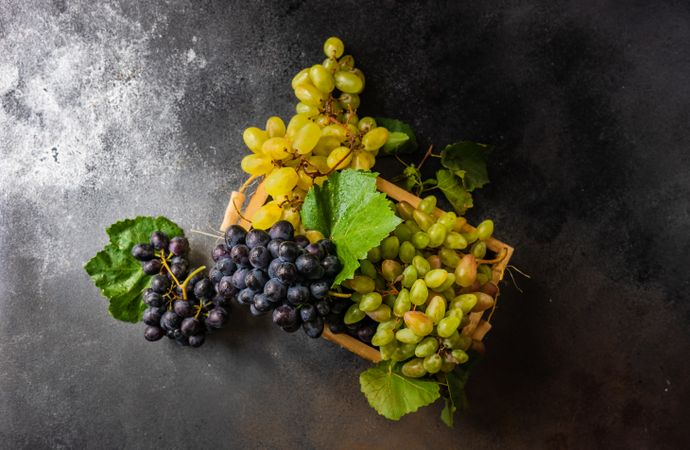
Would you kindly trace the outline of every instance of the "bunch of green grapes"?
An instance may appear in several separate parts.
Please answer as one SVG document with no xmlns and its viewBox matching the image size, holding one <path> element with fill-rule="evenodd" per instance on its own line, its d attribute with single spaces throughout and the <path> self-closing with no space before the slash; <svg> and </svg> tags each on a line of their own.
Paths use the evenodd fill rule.
<svg viewBox="0 0 690 450">
<path fill-rule="evenodd" d="M 370 117 L 358 118 L 357 113 L 365 81 L 362 71 L 354 67 L 354 58 L 350 55 L 344 55 L 344 44 L 337 37 L 329 37 L 324 44 L 324 52 L 327 57 L 323 62 L 302 70 L 292 79 L 292 87 L 297 98 L 296 113 L 287 124 L 279 117 L 269 117 L 263 130 L 257 127 L 246 128 L 243 135 L 244 142 L 253 153 L 243 158 L 241 165 L 243 170 L 253 177 L 264 177 L 264 187 L 272 199 L 258 211 L 252 222 L 253 228 L 266 229 L 281 219 L 289 221 L 300 231 L 299 209 L 307 192 L 314 184 L 321 185 L 333 171 L 349 168 L 368 170 L 374 165 L 376 156 L 389 137 L 387 128 L 377 126 L 376 121 Z"/>
<path fill-rule="evenodd" d="M 493 305 L 497 289 L 492 282 L 492 270 L 488 260 L 484 260 L 487 252 L 486 242 L 493 233 L 493 221 L 485 220 L 472 232 L 461 232 L 466 221 L 452 212 L 446 212 L 435 218 L 436 197 L 430 196 L 423 199 L 416 209 L 404 201 L 396 205 L 397 214 L 404 220 L 380 245 L 369 251 L 367 259 L 362 260 L 356 276 L 343 284 L 351 290 L 353 303 L 344 316 L 345 325 L 350 326 L 364 320 L 379 322 L 370 343 L 378 347 L 383 360 L 406 361 L 402 368 L 403 374 L 410 377 L 419 377 L 443 371 L 447 372 L 468 360 L 467 350 L 472 344 L 471 338 L 461 333 L 463 327 L 469 323 L 469 312 L 486 310 Z"/>
</svg>

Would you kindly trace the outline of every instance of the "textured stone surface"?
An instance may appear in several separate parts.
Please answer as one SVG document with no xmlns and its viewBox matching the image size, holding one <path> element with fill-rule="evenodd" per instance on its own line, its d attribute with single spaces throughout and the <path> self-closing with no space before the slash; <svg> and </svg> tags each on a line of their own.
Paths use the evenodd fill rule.
<svg viewBox="0 0 690 450">
<path fill-rule="evenodd" d="M 599 2 L 475 2 L 474 6 L 346 2 L 334 9 L 303 2 L 95 2 L 8 0 L 0 2 L 0 407 L 0 439 L 11 448 L 80 447 L 404 448 L 535 448 L 688 447 L 690 440 L 687 419 L 690 415 L 690 307 L 688 303 L 690 94 L 687 76 L 690 71 L 690 9 L 681 1 L 619 7 Z M 524 294 L 507 284 L 487 342 L 490 351 L 468 387 L 473 410 L 451 431 L 438 420 L 438 404 L 393 424 L 374 414 L 359 391 L 357 374 L 368 364 L 324 341 L 284 333 L 237 310 L 229 328 L 197 351 L 143 341 L 142 327 L 114 322 L 81 266 L 105 243 L 104 227 L 118 219 L 139 214 L 164 214 L 190 230 L 217 226 L 230 190 L 240 182 L 241 130 L 273 114 L 288 115 L 294 105 L 288 82 L 298 69 L 320 60 L 321 41 L 330 34 L 341 35 L 368 77 L 363 110 L 410 121 L 424 143 L 439 147 L 462 137 L 496 144 L 489 171 L 493 182 L 478 194 L 471 218 L 494 217 L 500 237 L 518 248 L 513 264 L 533 276 L 529 281 L 516 276 Z M 200 235 L 191 236 L 199 262 L 214 243 Z M 381 161 L 380 169 L 390 174 L 399 169 L 395 161 Z"/>
</svg>

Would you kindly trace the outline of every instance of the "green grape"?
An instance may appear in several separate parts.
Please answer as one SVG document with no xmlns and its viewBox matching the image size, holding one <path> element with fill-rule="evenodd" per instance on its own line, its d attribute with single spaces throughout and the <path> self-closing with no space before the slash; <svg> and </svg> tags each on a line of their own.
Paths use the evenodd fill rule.
<svg viewBox="0 0 690 450">
<path fill-rule="evenodd" d="M 322 156 L 325 158 L 327 158 L 323 160 L 326 161 L 328 156 L 332 150 L 340 145 L 339 139 L 332 137 L 323 136 L 323 129 L 322 131 L 322 135 L 318 142 L 316 146 L 311 152 L 315 155 Z M 327 172 L 329 169 L 326 163 L 325 167 Z"/>
<path fill-rule="evenodd" d="M 439 256 L 437 255 L 431 255 L 426 258 L 430 265 L 431 269 L 438 269 L 442 268 L 442 263 Z"/>
<path fill-rule="evenodd" d="M 420 343 L 418 343 L 415 349 L 415 356 L 422 358 L 426 357 L 433 354 L 438 350 L 439 344 L 437 338 L 432 336 L 424 338 Z"/>
<path fill-rule="evenodd" d="M 442 264 L 447 267 L 455 268 L 460 261 L 460 258 L 455 251 L 445 247 L 440 250 L 439 251 L 438 255 L 441 260 Z"/>
<path fill-rule="evenodd" d="M 477 270 L 477 265 L 476 260 L 474 256 L 470 254 L 463 256 L 460 262 L 456 268 L 455 273 L 456 283 L 463 287 L 467 287 L 471 286 L 474 282 L 476 278 Z"/>
<path fill-rule="evenodd" d="M 376 120 L 372 117 L 367 116 L 360 119 L 358 125 L 359 132 L 366 133 L 370 131 L 377 127 Z"/>
<path fill-rule="evenodd" d="M 332 74 L 333 73 L 338 70 L 339 70 L 340 66 L 339 62 L 335 59 L 327 58 L 322 62 L 322 66 Z"/>
<path fill-rule="evenodd" d="M 389 236 L 382 241 L 380 245 L 381 251 L 381 255 L 383 259 L 393 259 L 397 257 L 399 250 L 399 239 L 395 236 Z"/>
<path fill-rule="evenodd" d="M 420 279 L 415 281 L 410 289 L 410 298 L 411 302 L 415 305 L 422 305 L 426 302 L 428 295 L 428 290 L 424 280 Z"/>
<path fill-rule="evenodd" d="M 303 114 L 295 114 L 290 120 L 287 126 L 286 131 L 286 135 L 288 139 L 293 140 L 301 128 L 310 123 L 312 123 L 308 116 Z"/>
<path fill-rule="evenodd" d="M 352 324 L 361 321 L 366 315 L 366 313 L 360 309 L 359 310 L 358 304 L 352 304 L 348 309 L 345 314 L 343 319 L 345 324 Z"/>
<path fill-rule="evenodd" d="M 438 288 L 440 286 L 445 282 L 448 276 L 448 272 L 444 269 L 432 269 L 425 274 L 424 279 L 427 286 L 432 289 Z"/>
<path fill-rule="evenodd" d="M 365 312 L 369 312 L 374 310 L 378 308 L 382 303 L 382 297 L 379 293 L 375 292 L 370 292 L 363 295 L 361 300 L 359 303 L 359 309 Z"/>
<path fill-rule="evenodd" d="M 410 264 L 416 254 L 416 250 L 412 243 L 408 241 L 404 241 L 400 246 L 399 251 L 399 258 L 402 262 L 406 264 Z"/>
<path fill-rule="evenodd" d="M 389 329 L 385 329 L 381 330 L 377 330 L 372 339 L 371 343 L 376 346 L 379 347 L 385 346 L 393 342 L 395 338 L 395 334 L 393 330 Z"/>
<path fill-rule="evenodd" d="M 351 55 L 344 55 L 339 61 L 339 65 L 342 71 L 343 70 L 350 70 L 354 69 L 355 63 L 354 57 Z"/>
<path fill-rule="evenodd" d="M 446 237 L 447 231 L 445 227 L 442 224 L 436 223 L 431 225 L 427 231 L 427 233 L 429 236 L 429 247 L 434 248 L 441 246 L 444 242 Z"/>
<path fill-rule="evenodd" d="M 477 238 L 482 241 L 489 239 L 493 233 L 494 229 L 494 225 L 493 221 L 489 220 L 484 220 L 478 225 L 476 230 L 477 232 Z"/>
<path fill-rule="evenodd" d="M 456 331 L 450 337 L 442 339 L 442 344 L 446 347 L 452 349 L 458 349 L 467 350 L 471 345 L 472 341 L 469 336 L 463 335 Z"/>
<path fill-rule="evenodd" d="M 433 331 L 434 324 L 432 319 L 424 313 L 420 311 L 408 311 L 404 316 L 404 321 L 406 326 L 411 330 L 418 336 L 425 336 L 429 334 Z"/>
<path fill-rule="evenodd" d="M 448 232 L 452 231 L 455 225 L 457 218 L 456 214 L 451 211 L 449 212 L 445 212 L 437 219 L 437 223 L 439 223 L 445 227 Z"/>
<path fill-rule="evenodd" d="M 335 84 L 333 76 L 324 66 L 320 64 L 316 64 L 309 69 L 309 74 L 312 84 L 320 91 L 325 94 L 327 94 L 334 90 Z"/>
<path fill-rule="evenodd" d="M 403 268 L 401 264 L 397 260 L 387 259 L 383 261 L 381 269 L 382 275 L 385 280 L 392 283 L 402 274 Z"/>
<path fill-rule="evenodd" d="M 486 284 L 489 280 L 489 278 L 486 274 L 478 272 L 477 275 L 476 280 L 477 282 L 480 286 Z"/>
<path fill-rule="evenodd" d="M 412 232 L 408 226 L 404 222 L 399 224 L 396 228 L 393 233 L 399 240 L 401 242 L 409 241 L 411 239 L 412 233 Z"/>
<path fill-rule="evenodd" d="M 367 254 L 367 258 L 370 262 L 374 263 L 378 263 L 381 259 L 381 251 L 380 247 L 374 247 L 369 250 Z"/>
<path fill-rule="evenodd" d="M 414 207 L 407 202 L 402 201 L 396 204 L 396 211 L 399 216 L 405 220 L 409 220 L 413 218 Z"/>
<path fill-rule="evenodd" d="M 343 109 L 347 111 L 350 107 L 353 110 L 357 110 L 360 105 L 360 99 L 359 95 L 355 94 L 347 93 L 343 92 L 338 98 L 338 102 Z"/>
<path fill-rule="evenodd" d="M 377 331 L 383 330 L 385 329 L 394 331 L 398 329 L 401 325 L 401 321 L 398 319 L 393 319 L 383 322 L 379 323 L 377 327 Z"/>
<path fill-rule="evenodd" d="M 421 250 L 426 248 L 429 244 L 430 240 L 429 236 L 426 232 L 422 231 L 418 231 L 412 235 L 411 242 L 415 248 Z"/>
<path fill-rule="evenodd" d="M 283 167 L 272 171 L 265 179 L 264 184 L 265 191 L 271 196 L 275 198 L 281 196 L 289 194 L 295 187 L 299 178 L 294 168 L 290 167 Z"/>
<path fill-rule="evenodd" d="M 403 317 L 405 313 L 411 309 L 411 304 L 409 291 L 404 288 L 399 291 L 398 296 L 397 295 L 393 308 L 393 314 L 399 317 Z"/>
<path fill-rule="evenodd" d="M 444 246 L 450 249 L 456 250 L 460 250 L 466 248 L 468 244 L 463 235 L 456 232 L 452 231 L 447 234 L 444 242 Z"/>
<path fill-rule="evenodd" d="M 401 285 L 405 288 L 409 289 L 418 278 L 416 268 L 412 265 L 410 265 L 404 269 L 402 275 Z"/>
<path fill-rule="evenodd" d="M 379 350 L 381 355 L 382 360 L 391 360 L 393 356 L 398 348 L 398 343 L 394 339 L 394 334 L 393 336 L 393 340 L 387 344 L 380 346 Z M 372 341 L 373 344 L 373 338 Z"/>
<path fill-rule="evenodd" d="M 243 140 L 246 145 L 252 152 L 257 153 L 262 153 L 262 146 L 264 142 L 268 139 L 268 135 L 265 131 L 260 129 L 256 127 L 250 127 L 245 129 L 243 133 Z"/>
<path fill-rule="evenodd" d="M 373 320 L 377 322 L 385 322 L 391 319 L 391 307 L 386 304 L 381 304 L 378 308 L 373 311 L 367 312 L 367 315 Z"/>
<path fill-rule="evenodd" d="M 409 361 L 404 364 L 401 369 L 402 374 L 408 377 L 413 378 L 418 378 L 424 376 L 427 372 L 424 366 L 424 360 L 417 358 Z"/>
<path fill-rule="evenodd" d="M 458 319 L 458 323 L 459 325 L 463 322 L 462 321 L 464 315 L 461 309 L 455 308 L 449 310 L 446 314 L 446 318 L 452 317 Z M 439 322 L 439 328 L 441 324 Z M 439 331 L 439 336 L 441 335 Z M 448 337 L 446 336 L 441 336 L 444 337 Z"/>
<path fill-rule="evenodd" d="M 450 316 L 444 318 L 440 320 L 437 326 L 437 334 L 443 338 L 447 338 L 451 336 L 458 328 L 460 324 L 461 319 L 455 316 Z"/>
<path fill-rule="evenodd" d="M 319 111 L 318 107 L 310 105 L 300 102 L 298 102 L 295 108 L 296 113 L 299 114 L 303 114 L 309 117 L 314 117 L 318 115 L 319 115 Z"/>
<path fill-rule="evenodd" d="M 455 277 L 454 273 L 448 272 L 448 276 L 444 282 L 438 287 L 433 290 L 435 290 L 439 292 L 443 292 L 449 289 L 454 285 L 455 281 Z M 454 298 L 454 290 L 453 293 L 450 298 Z"/>
<path fill-rule="evenodd" d="M 485 242 L 481 241 L 476 241 L 472 246 L 471 248 L 471 252 L 473 256 L 478 259 L 483 259 L 486 254 L 486 246 Z"/>
<path fill-rule="evenodd" d="M 383 127 L 377 127 L 366 133 L 362 138 L 362 144 L 367 151 L 371 151 L 376 150 L 382 147 L 386 142 L 388 138 L 389 133 L 387 129 Z"/>
<path fill-rule="evenodd" d="M 296 87 L 294 91 L 296 97 L 302 102 L 308 105 L 319 106 L 324 100 L 324 94 L 314 86 L 311 84 L 304 83 Z"/>
<path fill-rule="evenodd" d="M 329 116 L 324 114 L 319 114 L 315 116 L 317 117 L 313 117 L 314 122 L 319 128 L 323 128 L 329 125 L 331 121 Z"/>
<path fill-rule="evenodd" d="M 241 168 L 250 175 L 257 176 L 263 175 L 270 172 L 273 168 L 272 160 L 268 157 L 257 154 L 249 154 L 242 159 L 241 164 Z"/>
<path fill-rule="evenodd" d="M 390 293 L 383 296 L 383 303 L 391 307 L 391 309 L 394 305 L 397 296 L 391 293 Z"/>
<path fill-rule="evenodd" d="M 395 334 L 395 338 L 400 342 L 407 344 L 416 344 L 423 338 L 412 331 L 410 328 L 404 328 L 399 330 Z"/>
<path fill-rule="evenodd" d="M 387 285 L 385 280 L 380 276 L 378 276 L 374 279 L 375 285 L 375 290 L 378 291 L 384 291 L 387 289 Z"/>
<path fill-rule="evenodd" d="M 441 371 L 444 373 L 449 373 L 451 372 L 455 369 L 456 365 L 453 361 L 448 360 L 444 360 L 441 367 Z"/>
<path fill-rule="evenodd" d="M 343 114 L 343 117 L 342 122 L 346 123 L 346 124 L 355 126 L 357 125 L 359 120 L 358 115 L 354 111 L 352 112 L 348 111 Z"/>
<path fill-rule="evenodd" d="M 449 300 L 453 299 L 455 297 L 456 293 L 454 287 L 451 287 L 441 292 L 444 297 Z M 450 275 L 449 278 L 450 280 Z"/>
<path fill-rule="evenodd" d="M 414 349 L 416 344 L 398 343 L 397 347 L 391 358 L 391 360 L 399 362 L 404 361 L 408 359 L 414 355 Z"/>
<path fill-rule="evenodd" d="M 452 308 L 456 308 L 461 310 L 464 314 L 468 314 L 476 305 L 478 301 L 478 297 L 474 294 L 462 294 L 462 295 L 455 297 L 452 302 Z"/>
<path fill-rule="evenodd" d="M 335 85 L 340 91 L 352 94 L 358 94 L 362 91 L 364 87 L 364 83 L 361 78 L 352 72 L 347 72 L 340 70 L 334 74 L 335 81 Z"/>
<path fill-rule="evenodd" d="M 481 274 L 482 274 L 486 277 L 487 281 L 491 280 L 493 276 L 493 274 L 492 270 L 490 266 L 486 264 L 482 264 L 478 266 L 478 277 L 480 273 Z M 481 283 L 482 285 L 485 283 Z"/>
<path fill-rule="evenodd" d="M 344 45 L 342 41 L 337 37 L 329 37 L 325 42 L 323 48 L 324 53 L 327 57 L 336 59 L 341 57 L 344 51 Z"/>
<path fill-rule="evenodd" d="M 429 214 L 424 212 L 419 209 L 415 209 L 413 213 L 413 217 L 415 221 L 422 230 L 426 231 L 435 223 L 435 219 Z"/>
<path fill-rule="evenodd" d="M 419 210 L 427 214 L 431 214 L 434 210 L 436 208 L 437 200 L 435 196 L 427 196 L 421 200 L 417 208 Z"/>
<path fill-rule="evenodd" d="M 305 154 L 311 152 L 318 142 L 321 136 L 321 129 L 314 123 L 307 123 L 297 133 L 293 141 L 292 146 L 301 154 Z"/>
<path fill-rule="evenodd" d="M 417 232 L 421 231 L 421 230 L 417 224 L 413 219 L 408 219 L 410 220 L 405 220 L 405 225 L 409 228 L 412 235 Z"/>
<path fill-rule="evenodd" d="M 443 359 L 437 354 L 432 354 L 423 359 L 423 366 L 426 371 L 430 374 L 435 374 L 441 370 Z"/>
<path fill-rule="evenodd" d="M 357 68 L 353 68 L 352 70 L 351 68 L 351 73 L 355 74 L 358 78 L 360 78 L 363 84 L 365 83 L 365 76 L 363 72 L 359 69 Z"/>
<path fill-rule="evenodd" d="M 327 160 L 328 166 L 332 169 L 336 170 L 340 170 L 344 169 L 348 167 L 352 159 L 352 151 L 347 147 L 342 146 L 336 148 L 328 155 Z"/>
<path fill-rule="evenodd" d="M 309 69 L 302 69 L 298 74 L 293 77 L 291 84 L 293 90 L 297 88 L 297 87 L 306 83 L 309 83 L 310 79 L 309 74 Z"/>
<path fill-rule="evenodd" d="M 373 263 L 372 263 L 367 259 L 363 259 L 365 260 L 360 260 L 360 272 L 364 275 L 369 277 L 373 279 L 377 277 L 377 271 Z"/>
<path fill-rule="evenodd" d="M 361 301 L 363 294 L 361 294 L 357 292 L 353 292 L 351 295 L 350 300 L 355 303 L 359 303 Z"/>
<path fill-rule="evenodd" d="M 267 120 L 265 128 L 267 133 L 268 137 L 281 137 L 285 136 L 286 128 L 285 124 L 281 118 L 276 116 L 272 116 Z"/>
<path fill-rule="evenodd" d="M 468 245 L 473 243 L 478 239 L 478 235 L 476 230 L 472 230 L 472 231 L 464 233 L 463 232 L 463 236 L 468 244 Z"/>
<path fill-rule="evenodd" d="M 346 138 L 346 128 L 339 124 L 334 124 L 324 127 L 321 131 L 322 137 L 331 137 L 336 139 L 339 143 L 344 141 Z"/>
<path fill-rule="evenodd" d="M 413 259 L 412 263 L 416 270 L 419 277 L 423 277 L 431 270 L 431 266 L 427 260 L 421 256 L 417 255 Z"/>
<path fill-rule="evenodd" d="M 458 364 L 462 364 L 468 361 L 469 357 L 466 352 L 460 349 L 456 349 L 451 352 L 452 357 L 455 359 Z"/>
<path fill-rule="evenodd" d="M 351 279 L 344 282 L 345 286 L 361 294 L 365 294 L 374 291 L 375 287 L 375 283 L 373 279 L 367 276 L 360 275 L 356 275 Z"/>
<path fill-rule="evenodd" d="M 445 299 L 441 296 L 436 295 L 432 297 L 427 306 L 424 314 L 432 321 L 434 325 L 438 324 L 444 317 L 446 312 L 446 304 Z"/>
</svg>

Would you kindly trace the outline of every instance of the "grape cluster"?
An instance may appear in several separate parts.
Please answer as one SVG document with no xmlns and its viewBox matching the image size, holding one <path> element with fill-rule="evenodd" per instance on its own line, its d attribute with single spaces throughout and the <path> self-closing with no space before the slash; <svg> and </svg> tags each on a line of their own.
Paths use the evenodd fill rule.
<svg viewBox="0 0 690 450">
<path fill-rule="evenodd" d="M 210 279 L 217 283 L 218 293 L 235 297 L 238 303 L 248 306 L 252 315 L 259 316 L 272 312 L 273 322 L 287 332 L 295 332 L 301 327 L 308 336 L 314 338 L 321 336 L 326 322 L 332 319 L 339 320 L 349 306 L 348 302 L 333 300 L 329 297 L 329 290 L 334 278 L 341 269 L 334 244 L 319 234 L 314 234 L 311 242 L 307 237 L 295 234 L 294 226 L 290 222 L 282 220 L 277 222 L 267 231 L 256 229 L 247 230 L 235 224 L 226 231 L 224 244 L 219 245 L 214 252 L 225 256 L 217 262 L 229 270 L 211 269 Z"/>
<path fill-rule="evenodd" d="M 151 234 L 150 242 L 137 244 L 132 249 L 132 256 L 141 262 L 144 272 L 151 277 L 150 287 L 143 292 L 143 301 L 148 306 L 143 315 L 143 321 L 147 326 L 144 333 L 145 338 L 150 341 L 156 341 L 166 336 L 183 346 L 199 347 L 204 343 L 206 335 L 214 329 L 220 329 L 226 321 L 232 296 L 224 296 L 216 290 L 210 279 L 203 275 L 204 267 L 191 271 L 188 258 L 189 244 L 185 237 L 174 237 L 170 239 L 162 232 L 156 231 Z"/>
<path fill-rule="evenodd" d="M 368 170 L 374 165 L 377 152 L 388 141 L 389 133 L 386 128 L 378 126 L 372 117 L 358 117 L 357 112 L 360 102 L 359 94 L 364 90 L 365 80 L 362 70 L 355 68 L 354 59 L 351 55 L 344 55 L 344 45 L 340 39 L 331 36 L 324 44 L 324 52 L 327 57 L 323 62 L 302 70 L 292 79 L 292 87 L 299 102 L 296 106 L 296 113 L 286 125 L 280 117 L 269 117 L 264 128 L 250 127 L 243 132 L 244 142 L 253 153 L 243 158 L 241 168 L 253 177 L 263 176 L 266 192 L 273 198 L 253 216 L 252 225 L 255 229 L 267 229 L 280 219 L 290 221 L 296 229 L 300 229 L 299 209 L 309 188 L 315 184 L 320 185 L 332 171 L 348 168 Z"/>
<path fill-rule="evenodd" d="M 396 204 L 396 214 L 404 220 L 379 246 L 369 251 L 354 278 L 343 283 L 352 293 L 352 303 L 344 315 L 344 325 L 349 326 L 368 321 L 376 321 L 376 327 L 369 340 L 361 339 L 378 347 L 383 359 L 403 362 L 402 371 L 405 376 L 418 377 L 442 371 L 447 372 L 468 360 L 467 351 L 472 342 L 469 336 L 461 334 L 462 328 L 469 323 L 469 312 L 482 311 L 493 305 L 497 288 L 492 282 L 491 260 L 485 260 L 487 252 L 486 242 L 493 234 L 493 221 L 485 220 L 472 232 L 461 232 L 466 221 L 452 212 L 446 212 L 435 218 L 436 197 L 430 196 L 423 199 L 416 209 L 406 202 Z"/>
</svg>

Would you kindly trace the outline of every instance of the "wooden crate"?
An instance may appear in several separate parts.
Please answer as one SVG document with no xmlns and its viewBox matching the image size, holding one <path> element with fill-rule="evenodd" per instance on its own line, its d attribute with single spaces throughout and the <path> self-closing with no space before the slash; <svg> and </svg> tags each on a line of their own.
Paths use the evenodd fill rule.
<svg viewBox="0 0 690 450">
<path fill-rule="evenodd" d="M 247 229 L 251 226 L 250 220 L 256 212 L 266 201 L 268 197 L 261 182 L 251 197 L 244 211 L 240 215 L 240 211 L 245 200 L 244 194 L 237 192 L 233 192 L 229 201 L 221 228 L 223 232 L 233 224 L 238 223 Z M 333 334 L 326 326 L 323 333 L 324 338 L 339 345 L 363 358 L 375 363 L 379 362 L 381 358 L 379 351 L 363 342 L 346 334 Z M 483 338 L 492 327 L 484 316 L 492 308 L 479 312 L 473 312 L 469 314 L 470 322 L 462 330 L 462 334 L 472 337 L 472 348 L 480 353 L 484 352 Z M 510 246 L 492 237 L 486 241 L 487 249 L 498 255 L 504 256 L 499 261 L 492 265 L 492 282 L 498 286 L 503 277 L 514 249 Z M 396 201 L 406 201 L 416 208 L 422 199 L 379 177 L 377 181 L 377 189 Z M 465 222 L 461 231 L 468 232 L 476 229 Z M 443 215 L 443 210 L 436 208 L 433 214 L 437 216 Z"/>
</svg>

